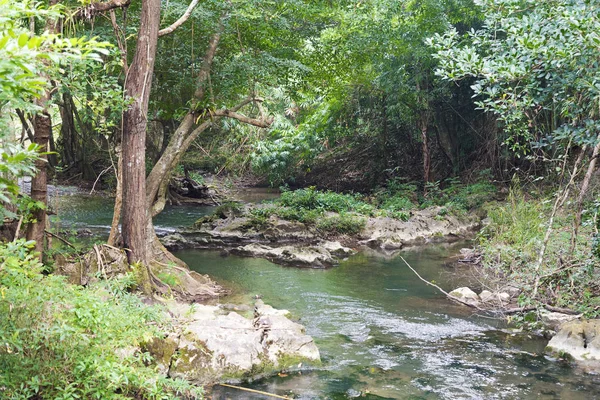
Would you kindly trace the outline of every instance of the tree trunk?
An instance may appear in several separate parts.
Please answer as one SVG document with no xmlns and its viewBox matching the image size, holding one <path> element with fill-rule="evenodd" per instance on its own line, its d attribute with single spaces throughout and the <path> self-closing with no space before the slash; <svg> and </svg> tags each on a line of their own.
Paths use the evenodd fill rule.
<svg viewBox="0 0 600 400">
<path fill-rule="evenodd" d="M 428 133 L 427 135 L 428 127 L 428 119 L 426 115 L 422 115 L 420 119 L 420 126 L 419 126 L 421 133 L 423 158 L 424 194 L 425 196 L 427 193 L 427 183 L 430 182 L 431 158 L 430 152 L 428 144 Z"/>
<path fill-rule="evenodd" d="M 110 233 L 107 242 L 108 245 L 115 246 L 119 235 L 119 230 L 118 226 L 120 221 L 122 208 L 122 201 L 123 197 L 122 192 L 122 165 L 123 167 L 121 145 L 118 145 L 116 148 L 117 161 L 116 172 L 117 183 L 115 201 L 112 220 Z"/>
<path fill-rule="evenodd" d="M 63 100 L 59 107 L 62 122 L 61 127 L 61 133 L 60 152 L 63 165 L 69 168 L 74 166 L 80 158 L 78 133 L 77 132 L 75 126 L 73 105 L 71 95 L 65 92 L 63 95 Z"/>
<path fill-rule="evenodd" d="M 122 152 L 123 160 L 123 204 L 122 227 L 123 245 L 128 251 L 128 258 L 130 263 L 138 262 L 147 263 L 147 241 L 146 230 L 148 222 L 148 205 L 146 200 L 145 151 L 147 115 L 150 92 L 156 52 L 160 19 L 160 0 L 143 0 L 142 5 L 141 17 L 135 54 L 129 72 L 125 86 L 126 95 L 133 99 L 133 104 L 124 112 L 123 119 Z"/>
<path fill-rule="evenodd" d="M 594 146 L 592 157 L 589 164 L 581 186 L 580 192 L 577 199 L 577 207 L 573 229 L 571 239 L 570 254 L 572 255 L 576 247 L 578 231 L 579 227 L 581 224 L 583 204 L 584 199 L 589 187 L 590 182 L 597 162 L 597 160 L 600 155 L 600 141 Z"/>
<path fill-rule="evenodd" d="M 36 243 L 36 249 L 40 254 L 40 261 L 43 257 L 44 247 L 44 232 L 46 228 L 47 218 L 46 212 L 47 200 L 47 155 L 49 140 L 52 133 L 52 124 L 50 114 L 48 108 L 51 95 L 51 89 L 46 89 L 44 93 L 36 100 L 36 104 L 42 109 L 34 116 L 34 141 L 39 147 L 40 152 L 39 159 L 35 161 L 35 165 L 37 172 L 31 182 L 31 197 L 33 200 L 41 203 L 44 207 L 34 210 L 32 217 L 35 220 L 28 225 L 26 234 L 27 240 L 34 240 Z M 59 29 L 58 22 L 50 19 L 46 21 L 46 30 L 52 33 L 58 33 Z M 57 4 L 58 0 L 50 0 L 49 5 L 52 6 Z"/>
<path fill-rule="evenodd" d="M 52 132 L 51 118 L 46 108 L 39 112 L 34 116 L 34 136 L 35 142 L 40 148 L 40 158 L 34 162 L 38 173 L 31 180 L 31 196 L 32 200 L 42 203 L 45 207 L 47 204 L 47 155 L 42 153 L 47 152 L 49 138 Z M 39 208 L 34 211 L 32 216 L 35 221 L 28 225 L 27 234 L 27 240 L 34 240 L 36 243 L 36 251 L 40 252 L 41 259 L 44 249 L 44 231 L 46 227 L 46 212 L 45 208 Z M 41 101 L 47 102 L 47 97 Z"/>
</svg>

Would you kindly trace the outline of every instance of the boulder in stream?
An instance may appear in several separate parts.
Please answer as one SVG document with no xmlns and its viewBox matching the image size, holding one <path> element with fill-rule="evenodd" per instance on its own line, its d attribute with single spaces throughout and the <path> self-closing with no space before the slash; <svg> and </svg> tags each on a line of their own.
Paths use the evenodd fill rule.
<svg viewBox="0 0 600 400">
<path fill-rule="evenodd" d="M 600 360 L 600 320 L 573 320 L 562 325 L 559 331 L 550 341 L 546 349 L 550 353 L 562 356 L 567 355 L 578 361 L 589 360 Z"/>
<path fill-rule="evenodd" d="M 288 312 L 284 310 L 277 310 L 257 299 L 254 309 L 254 314 L 248 317 L 232 312 L 228 312 L 217 306 L 195 304 L 191 305 L 173 302 L 168 303 L 168 309 L 179 324 L 176 328 L 177 334 L 171 334 L 162 339 L 155 339 L 145 345 L 145 349 L 153 355 L 160 370 L 170 377 L 184 379 L 199 384 L 208 384 L 220 381 L 238 381 L 271 374 L 283 370 L 297 367 L 301 363 L 320 363 L 320 354 L 312 338 L 306 334 L 303 326 L 292 321 L 286 316 Z"/>
</svg>

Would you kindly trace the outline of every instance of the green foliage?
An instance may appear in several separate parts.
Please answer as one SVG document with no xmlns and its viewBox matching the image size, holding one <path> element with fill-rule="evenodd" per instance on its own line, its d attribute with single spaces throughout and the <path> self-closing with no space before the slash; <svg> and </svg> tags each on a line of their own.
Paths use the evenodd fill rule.
<svg viewBox="0 0 600 400">
<path fill-rule="evenodd" d="M 499 261 L 498 266 L 508 271 L 515 269 L 518 265 L 534 262 L 540 247 L 545 231 L 545 215 L 542 206 L 539 202 L 527 201 L 518 188 L 512 188 L 506 203 L 491 206 L 486 210 L 490 222 L 480 233 L 480 242 L 487 250 L 488 257 Z"/>
<path fill-rule="evenodd" d="M 445 206 L 456 212 L 463 212 L 472 210 L 480 207 L 495 197 L 497 190 L 495 186 L 486 182 L 479 182 L 472 184 L 463 184 L 457 179 L 449 179 L 443 182 L 445 188 L 440 181 L 426 183 L 427 194 L 421 203 L 421 207 L 423 208 L 435 205 L 438 206 Z"/>
<path fill-rule="evenodd" d="M 4 143 L 0 150 L 0 204 L 0 217 L 16 218 L 16 214 L 6 209 L 7 205 L 15 203 L 19 192 L 19 187 L 16 180 L 26 176 L 33 176 L 35 172 L 34 162 L 38 159 L 38 148 L 34 143 L 26 148 L 10 143 Z M 32 204 L 29 208 L 33 207 Z"/>
<path fill-rule="evenodd" d="M 598 301 L 600 293 L 597 283 L 599 278 L 597 271 L 598 260 L 591 257 L 593 230 L 592 224 L 583 224 L 577 239 L 574 251 L 570 253 L 571 241 L 572 217 L 570 209 L 554 216 L 553 223 L 553 230 L 547 242 L 543 259 L 540 264 L 540 252 L 543 247 L 550 217 L 553 199 L 547 200 L 540 196 L 528 197 L 514 184 L 506 202 L 489 206 L 487 210 L 489 222 L 481 231 L 478 238 L 483 257 L 484 270 L 500 278 L 502 282 L 510 282 L 524 290 L 518 301 L 521 306 L 528 306 L 544 303 L 573 309 L 583 313 L 588 317 L 598 317 Z M 537 292 L 533 290 L 537 279 L 539 281 Z M 521 319 L 522 324 L 532 322 Z"/>
<path fill-rule="evenodd" d="M 316 227 L 319 230 L 332 233 L 343 234 L 349 234 L 351 235 L 360 233 L 366 227 L 366 218 L 349 213 L 343 212 L 332 216 L 326 216 L 318 220 Z"/>
<path fill-rule="evenodd" d="M 600 82 L 599 78 L 600 66 L 596 61 L 599 38 L 600 21 L 597 2 L 577 0 L 552 0 L 541 2 L 530 0 L 482 0 L 477 2 L 485 16 L 484 26 L 463 36 L 455 28 L 442 35 L 435 35 L 429 42 L 437 52 L 439 63 L 438 75 L 450 80 L 459 80 L 473 76 L 477 81 L 471 86 L 481 108 L 493 112 L 502 120 L 509 135 L 507 142 L 514 152 L 528 154 L 537 146 L 551 151 L 552 146 L 574 144 L 595 144 L 597 135 Z"/>
<path fill-rule="evenodd" d="M 8 399 L 124 399 L 128 398 L 151 399 L 202 398 L 201 390 L 179 380 L 161 378 L 153 368 L 146 366 L 152 357 L 135 349 L 140 343 L 162 335 L 159 328 L 164 323 L 160 309 L 144 305 L 138 297 L 127 292 L 135 280 L 130 276 L 104 281 L 87 288 L 68 284 L 64 277 L 40 274 L 42 266 L 31 250 L 33 243 L 21 241 L 0 246 L 0 326 L 0 397 Z"/>
<path fill-rule="evenodd" d="M 341 212 L 354 212 L 365 215 L 373 215 L 375 208 L 362 200 L 359 195 L 347 194 L 343 194 L 330 191 L 322 192 L 313 187 L 301 189 L 294 191 L 283 191 L 277 202 L 285 207 L 297 209 L 314 210 L 328 211 L 340 213 Z"/>
<path fill-rule="evenodd" d="M 52 75 L 56 72 L 56 78 L 60 76 L 59 64 L 72 60 L 91 59 L 100 60 L 100 54 L 106 53 L 105 48 L 107 44 L 83 37 L 73 38 L 64 38 L 58 35 L 53 35 L 46 32 L 39 35 L 32 34 L 25 25 L 30 18 L 35 19 L 58 18 L 62 16 L 61 7 L 46 9 L 39 3 L 27 0 L 0 0 L 0 76 L 0 107 L 15 108 L 33 110 L 34 106 L 30 101 L 31 97 L 38 97 L 49 82 L 43 74 Z"/>
</svg>

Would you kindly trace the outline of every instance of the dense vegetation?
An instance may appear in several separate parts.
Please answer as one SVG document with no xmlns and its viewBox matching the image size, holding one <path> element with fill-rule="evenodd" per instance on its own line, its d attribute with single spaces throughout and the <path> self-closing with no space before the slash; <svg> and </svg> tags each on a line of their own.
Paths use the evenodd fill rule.
<svg viewBox="0 0 600 400">
<path fill-rule="evenodd" d="M 468 0 L 274 1 L 240 0 L 231 2 L 174 0 L 161 4 L 160 0 L 58 1 L 0 0 L 0 215 L 3 219 L 0 276 L 0 331 L 0 369 L 0 398 L 166 398 L 194 390 L 179 382 L 159 380 L 145 364 L 145 354 L 118 357 L 113 350 L 156 334 L 156 329 L 143 327 L 147 321 L 159 323 L 157 313 L 127 293 L 132 284 L 128 277 L 83 289 L 67 285 L 42 267 L 52 262 L 47 246 L 47 181 L 85 183 L 114 191 L 117 198 L 110 243 L 128 249 L 129 259 L 152 271 L 152 265 L 179 262 L 158 243 L 151 221 L 173 197 L 174 176 L 182 175 L 200 185 L 206 175 L 256 175 L 261 181 L 301 189 L 284 191 L 278 201 L 252 211 L 251 223 L 260 227 L 270 215 L 311 224 L 326 232 L 354 234 L 364 228 L 365 218 L 379 215 L 408 221 L 411 210 L 439 205 L 441 213 L 466 213 L 484 207 L 489 222 L 479 235 L 483 274 L 491 281 L 512 282 L 522 288 L 521 306 L 559 305 L 596 317 L 600 312 L 597 264 L 600 260 L 598 181 L 600 87 L 598 58 L 600 5 L 596 0 Z M 33 176 L 30 195 L 21 193 L 16 179 Z M 508 194 L 505 202 L 495 203 L 497 191 Z M 153 291 L 148 282 L 137 282 L 149 295 Z M 42 324 L 39 330 L 28 329 L 34 320 Z"/>
<path fill-rule="evenodd" d="M 152 356 L 137 349 L 140 344 L 162 335 L 161 326 L 166 323 L 162 309 L 144 305 L 139 297 L 129 292 L 136 282 L 131 274 L 119 278 L 104 280 L 85 288 L 69 284 L 64 276 L 44 275 L 44 267 L 33 252 L 34 243 L 19 241 L 0 245 L 0 311 L 4 317 L 0 321 L 0 335 L 2 342 L 0 353 L 0 396 L 4 399 L 26 399 L 35 398 L 58 399 L 112 399 L 141 398 L 150 399 L 201 398 L 202 391 L 184 381 L 167 379 L 158 374 L 153 366 L 147 366 Z"/>
</svg>

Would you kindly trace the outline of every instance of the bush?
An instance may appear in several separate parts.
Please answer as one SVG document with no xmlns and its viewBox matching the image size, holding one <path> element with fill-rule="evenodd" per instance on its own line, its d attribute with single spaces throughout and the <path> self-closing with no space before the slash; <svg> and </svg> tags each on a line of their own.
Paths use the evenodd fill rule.
<svg viewBox="0 0 600 400">
<path fill-rule="evenodd" d="M 349 194 L 343 194 L 329 191 L 323 192 L 317 190 L 313 187 L 301 189 L 294 191 L 283 191 L 277 203 L 285 207 L 289 207 L 294 209 L 317 210 L 335 212 L 357 212 L 364 215 L 372 215 L 375 210 L 374 206 L 363 201 L 359 195 Z"/>
<path fill-rule="evenodd" d="M 347 234 L 358 234 L 366 227 L 366 219 L 358 216 L 347 213 L 340 213 L 340 214 L 323 218 L 318 221 L 316 225 L 317 229 L 330 233 Z"/>
<path fill-rule="evenodd" d="M 181 380 L 172 380 L 159 376 L 153 368 L 145 366 L 152 360 L 148 353 L 127 350 L 137 348 L 140 343 L 162 335 L 159 328 L 163 323 L 160 309 L 144 305 L 138 297 L 127 292 L 134 283 L 132 276 L 100 282 L 88 288 L 68 284 L 62 276 L 46 276 L 41 273 L 42 266 L 31 250 L 34 243 L 21 241 L 0 245 L 0 358 L 0 399 L 123 399 L 127 398 L 150 399 L 202 398 L 201 390 Z"/>
</svg>

